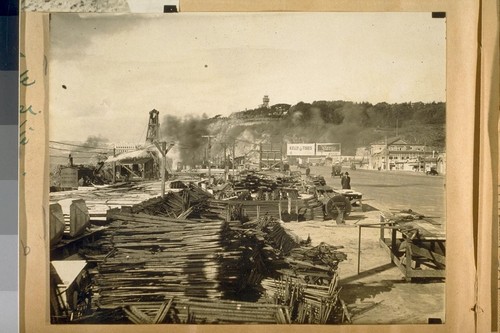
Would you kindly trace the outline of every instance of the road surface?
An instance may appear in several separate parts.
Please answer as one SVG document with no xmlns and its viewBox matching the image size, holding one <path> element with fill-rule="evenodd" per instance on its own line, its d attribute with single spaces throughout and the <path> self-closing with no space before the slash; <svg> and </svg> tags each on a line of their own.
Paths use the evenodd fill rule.
<svg viewBox="0 0 500 333">
<path fill-rule="evenodd" d="M 419 173 L 398 171 L 356 170 L 349 170 L 344 167 L 343 172 L 349 172 L 351 179 L 351 185 L 352 189 L 363 193 L 363 203 L 380 210 L 400 209 L 411 209 L 416 212 L 426 215 L 441 223 L 444 228 L 445 216 L 445 177 L 441 176 L 432 176 Z M 325 177 L 327 184 L 335 188 L 340 188 L 340 177 L 331 178 L 331 167 L 311 167 L 311 173 L 321 175 Z"/>
</svg>

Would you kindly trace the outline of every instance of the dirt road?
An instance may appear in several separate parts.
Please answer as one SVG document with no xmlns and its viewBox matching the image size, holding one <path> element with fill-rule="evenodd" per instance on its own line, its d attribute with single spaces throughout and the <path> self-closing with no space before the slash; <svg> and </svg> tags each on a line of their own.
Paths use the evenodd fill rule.
<svg viewBox="0 0 500 333">
<path fill-rule="evenodd" d="M 358 170 L 352 171 L 345 169 L 350 172 L 352 188 L 361 192 L 368 209 L 364 212 L 358 209 L 353 211 L 346 221 L 346 225 L 336 225 L 335 221 L 311 221 L 286 223 L 286 227 L 300 237 L 305 239 L 310 236 L 314 246 L 322 242 L 345 247 L 341 250 L 347 254 L 347 260 L 339 264 L 342 289 L 341 296 L 348 305 L 354 324 L 426 324 L 432 317 L 444 321 L 445 304 L 444 300 L 445 284 L 443 280 L 427 280 L 416 282 L 405 282 L 402 273 L 392 264 L 388 255 L 378 244 L 379 230 L 363 228 L 361 238 L 360 274 L 357 273 L 358 259 L 357 261 L 359 235 L 357 225 L 361 223 L 378 223 L 380 216 L 379 209 L 412 209 L 423 214 L 434 217 L 444 223 L 444 177 L 409 173 L 411 174 Z M 340 188 L 340 178 L 331 178 L 329 167 L 311 167 L 311 173 L 323 175 L 330 186 Z"/>
</svg>

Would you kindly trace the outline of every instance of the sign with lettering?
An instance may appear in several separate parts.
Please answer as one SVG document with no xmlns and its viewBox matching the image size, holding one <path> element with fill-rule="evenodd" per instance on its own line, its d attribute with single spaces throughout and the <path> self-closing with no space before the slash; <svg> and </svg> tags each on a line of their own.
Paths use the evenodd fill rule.
<svg viewBox="0 0 500 333">
<path fill-rule="evenodd" d="M 340 156 L 341 154 L 341 144 L 339 143 L 317 143 L 316 146 L 316 156 Z"/>
<path fill-rule="evenodd" d="M 310 143 L 308 144 L 287 144 L 287 156 L 314 156 L 315 154 L 315 145 L 314 143 Z"/>
</svg>

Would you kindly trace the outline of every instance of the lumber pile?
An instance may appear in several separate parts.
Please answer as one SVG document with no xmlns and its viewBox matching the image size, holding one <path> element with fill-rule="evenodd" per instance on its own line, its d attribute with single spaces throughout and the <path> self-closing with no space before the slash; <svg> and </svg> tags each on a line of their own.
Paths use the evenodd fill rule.
<svg viewBox="0 0 500 333">
<path fill-rule="evenodd" d="M 348 259 L 345 253 L 338 251 L 339 247 L 331 246 L 323 242 L 315 247 L 302 247 L 291 250 L 289 255 L 284 260 L 289 264 L 289 268 L 281 271 L 284 275 L 291 276 L 306 283 L 323 284 L 327 284 L 335 277 L 339 262 Z"/>
<path fill-rule="evenodd" d="M 279 305 L 287 306 L 293 323 L 306 324 L 310 323 L 321 324 L 336 322 L 342 322 L 349 317 L 339 297 L 339 280 L 337 271 L 339 262 L 346 259 L 345 253 L 338 251 L 340 247 L 331 246 L 324 243 L 314 247 L 308 246 L 310 239 L 304 242 L 285 230 L 280 222 L 270 218 L 262 218 L 244 225 L 254 224 L 253 229 L 263 234 L 264 246 L 260 246 L 261 256 L 268 270 L 260 282 L 264 292 L 263 300 L 272 302 Z M 269 246 L 278 251 L 276 257 L 270 260 Z"/>
<path fill-rule="evenodd" d="M 291 250 L 300 247 L 300 240 L 297 236 L 293 235 L 285 230 L 282 225 L 279 221 L 271 217 L 264 217 L 258 220 L 257 229 L 263 231 L 265 235 L 265 239 L 267 243 L 275 249 L 279 250 L 281 254 L 285 256 L 289 254 Z"/>
<path fill-rule="evenodd" d="M 304 220 L 323 219 L 323 204 L 315 198 L 308 199 L 284 200 L 218 200 L 212 199 L 207 202 L 208 209 L 215 214 L 221 217 L 225 217 L 228 211 L 234 206 L 240 206 L 243 216 L 248 220 L 256 219 L 262 216 L 268 215 L 277 218 L 288 221 L 295 220 Z"/>
<path fill-rule="evenodd" d="M 145 182 L 140 184 L 122 183 L 97 187 L 79 188 L 79 190 L 52 192 L 50 194 L 50 203 L 60 203 L 64 211 L 64 206 L 69 204 L 74 200 L 81 199 L 85 200 L 90 218 L 90 222 L 94 224 L 104 224 L 106 221 L 106 216 L 107 210 L 124 206 L 130 206 L 138 204 L 158 195 L 159 191 L 156 189 L 157 185 L 153 182 Z"/>
<path fill-rule="evenodd" d="M 286 277 L 278 280 L 266 279 L 262 281 L 262 285 L 266 292 L 276 305 L 288 306 L 288 313 L 292 314 L 291 319 L 293 323 L 302 324 L 317 324 L 340 323 L 346 321 L 350 316 L 346 313 L 342 302 L 339 297 L 340 288 L 338 284 L 339 279 L 336 273 L 328 285 L 307 284 L 290 277 Z"/>
<path fill-rule="evenodd" d="M 254 193 L 260 190 L 264 192 L 270 192 L 287 188 L 295 188 L 301 185 L 300 179 L 296 177 L 281 175 L 270 175 L 259 173 L 252 172 L 247 174 L 239 179 L 240 180 L 234 182 L 233 187 L 235 191 L 244 190 L 248 190 L 253 193 Z M 273 198 L 277 200 L 277 197 Z"/>
<path fill-rule="evenodd" d="M 287 307 L 280 305 L 238 301 L 216 300 L 211 300 L 203 298 L 193 297 L 189 299 L 183 299 L 173 298 L 167 299 L 162 302 L 138 303 L 130 303 L 122 308 L 125 315 L 131 322 L 138 324 L 159 324 L 164 323 L 187 324 L 236 324 L 240 323 L 251 324 L 291 324 L 291 319 Z"/>
<path fill-rule="evenodd" d="M 143 302 L 156 301 L 163 298 L 165 294 L 177 297 L 182 296 L 203 296 L 210 299 L 218 299 L 238 288 L 240 284 L 240 275 L 241 250 L 227 251 L 223 244 L 227 227 L 223 221 L 213 221 L 187 220 L 123 212 L 114 214 L 114 219 L 100 241 L 100 245 L 104 252 L 114 251 L 114 253 L 98 264 L 95 280 L 96 284 L 95 292 L 98 296 L 98 305 L 102 308 L 111 308 L 132 302 Z"/>
<path fill-rule="evenodd" d="M 86 253 L 97 267 L 91 272 L 94 281 L 93 294 L 98 310 L 95 317 L 106 318 L 106 322 L 161 323 L 326 323 L 338 320 L 339 308 L 337 266 L 346 256 L 336 248 L 323 243 L 316 247 L 309 246 L 310 238 L 305 242 L 286 230 L 278 216 L 258 213 L 260 218 L 245 222 L 248 206 L 244 204 L 258 201 L 241 201 L 215 200 L 199 188 L 189 188 L 176 193 L 169 193 L 163 198 L 153 197 L 130 206 L 107 211 L 108 225 L 101 236 Z M 300 200 L 283 201 L 283 206 L 288 208 Z M 256 303 L 248 303 L 243 300 L 260 300 Z"/>
</svg>

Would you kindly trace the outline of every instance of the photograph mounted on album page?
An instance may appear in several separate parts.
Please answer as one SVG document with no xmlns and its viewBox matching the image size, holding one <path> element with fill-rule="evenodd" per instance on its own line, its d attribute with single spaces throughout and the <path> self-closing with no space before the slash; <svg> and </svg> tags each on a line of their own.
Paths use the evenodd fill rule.
<svg viewBox="0 0 500 333">
<path fill-rule="evenodd" d="M 146 332 L 160 324 L 187 331 L 192 324 L 208 330 L 236 330 L 300 328 L 312 324 L 321 331 L 348 325 L 354 332 L 368 325 L 404 325 L 412 331 L 447 331 L 449 319 L 457 320 L 449 288 L 461 284 L 449 274 L 449 267 L 457 272 L 457 259 L 449 259 L 461 241 L 453 221 L 459 211 L 453 208 L 469 198 L 456 192 L 457 145 L 471 134 L 472 126 L 463 127 L 462 137 L 451 126 L 458 125 L 456 102 L 450 106 L 447 84 L 447 13 L 443 12 L 311 12 L 139 14 L 105 14 L 59 13 L 26 15 L 26 27 L 38 20 L 46 33 L 41 44 L 47 58 L 42 67 L 46 113 L 24 112 L 33 129 L 42 118 L 44 129 L 38 148 L 45 142 L 43 197 L 45 221 L 37 266 L 46 280 L 34 282 L 30 255 L 26 257 L 27 291 L 32 280 L 46 300 L 45 329 L 98 329 L 112 323 L 132 332 L 138 323 Z M 26 235 L 35 231 L 28 209 Z M 30 51 L 25 49 L 24 65 L 30 68 Z M 25 86 L 25 97 L 38 87 Z M 37 148 L 26 144 L 24 155 Z M 27 296 L 25 308 L 34 301 Z M 22 168 L 34 163 L 27 159 Z"/>
<path fill-rule="evenodd" d="M 50 22 L 49 99 L 50 208 L 51 214 L 51 293 L 61 293 L 51 315 L 52 323 L 112 323 L 371 324 L 444 322 L 445 248 L 446 101 L 445 97 L 446 19 L 427 13 L 231 13 L 170 16 L 52 14 Z M 70 272 L 74 280 L 60 283 L 64 276 Z M 406 302 L 410 294 L 418 296 L 419 302 Z"/>
</svg>

